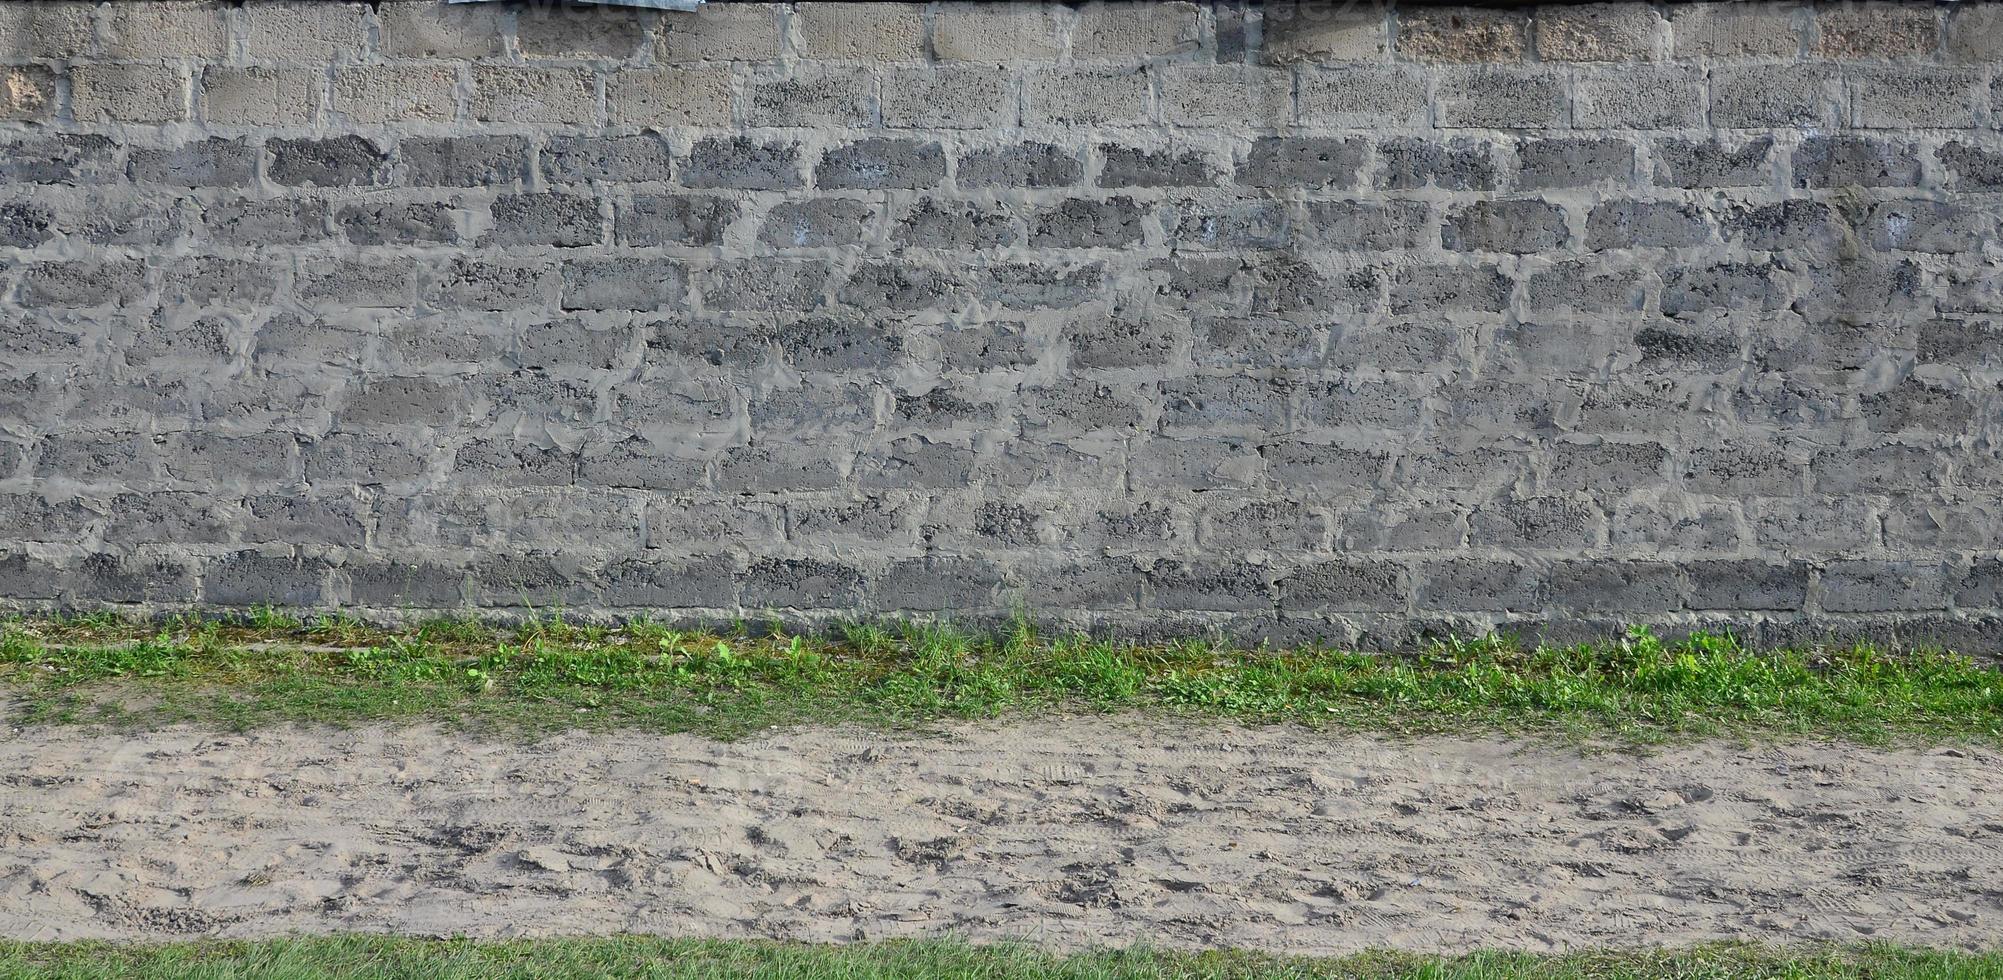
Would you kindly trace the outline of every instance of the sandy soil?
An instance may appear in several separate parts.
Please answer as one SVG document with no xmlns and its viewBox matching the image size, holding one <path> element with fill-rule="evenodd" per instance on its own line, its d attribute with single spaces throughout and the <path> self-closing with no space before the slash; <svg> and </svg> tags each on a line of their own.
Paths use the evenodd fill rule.
<svg viewBox="0 0 2003 980">
<path fill-rule="evenodd" d="M 1076 720 L 1007 727 L 973 725 L 936 738 L 804 730 L 733 745 L 686 737 L 573 735 L 526 746 L 425 731 L 276 731 L 241 736 L 177 730 L 130 738 L 76 730 L 0 729 L 0 936 L 13 938 L 238 936 L 347 930 L 495 936 L 623 931 L 829 940 L 943 934 L 1071 946 L 1139 941 L 1324 953 L 1376 946 L 1437 949 L 1684 943 L 1708 939 L 1888 939 L 1943 946 L 1994 945 L 2003 923 L 2003 755 L 1977 750 L 1874 752 L 1848 747 L 1682 747 L 1639 758 L 1488 741 L 1335 739 L 1296 732 Z"/>
</svg>

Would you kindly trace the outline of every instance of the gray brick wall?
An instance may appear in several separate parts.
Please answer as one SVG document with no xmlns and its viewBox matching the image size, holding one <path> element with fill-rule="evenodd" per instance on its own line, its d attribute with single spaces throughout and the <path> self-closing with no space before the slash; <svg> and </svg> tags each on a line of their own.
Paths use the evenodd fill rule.
<svg viewBox="0 0 2003 980">
<path fill-rule="evenodd" d="M 0 596 L 13 605 L 338 605 L 383 615 L 469 608 L 682 616 L 1033 613 L 1076 623 L 1381 645 L 1501 624 L 1571 639 L 1630 622 L 1741 627 L 1770 642 L 1859 634 L 1980 649 L 2003 648 L 2003 289 L 1996 235 L 2003 180 L 2003 7 L 1982 3 L 1698 4 L 1475 8 L 1149 3 L 713 4 L 697 15 L 430 2 L 35 2 L 0 3 Z"/>
</svg>

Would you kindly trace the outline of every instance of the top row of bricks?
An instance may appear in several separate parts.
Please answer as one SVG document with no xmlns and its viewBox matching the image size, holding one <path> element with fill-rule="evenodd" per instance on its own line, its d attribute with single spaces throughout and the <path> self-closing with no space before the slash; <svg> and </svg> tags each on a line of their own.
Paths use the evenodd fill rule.
<svg viewBox="0 0 2003 980">
<path fill-rule="evenodd" d="M 1817 4 L 1718 2 L 1678 4 L 1614 3 L 1513 8 L 1384 6 L 1361 2 L 1112 2 L 1076 6 L 1020 2 L 852 3 L 711 3 L 691 14 L 537 1 L 449 5 L 440 0 L 380 0 L 374 4 L 316 0 L 251 0 L 240 5 L 202 0 L 36 0 L 0 3 L 0 62 L 195 59 L 220 62 L 297 63 L 417 58 L 687 62 L 801 59 L 883 62 L 1134 62 L 1160 59 L 1270 62 L 1403 61 L 1431 63 L 1612 62 L 1711 59 L 1782 61 L 1797 59 L 2003 61 L 2003 5 L 1872 2 Z"/>
</svg>

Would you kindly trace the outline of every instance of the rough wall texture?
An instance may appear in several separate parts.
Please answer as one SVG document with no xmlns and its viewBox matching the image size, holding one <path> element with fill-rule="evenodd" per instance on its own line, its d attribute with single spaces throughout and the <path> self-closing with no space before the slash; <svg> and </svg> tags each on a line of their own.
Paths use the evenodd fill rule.
<svg viewBox="0 0 2003 980">
<path fill-rule="evenodd" d="M 1996 203 L 2003 198 L 2003 9 L 1986 5 L 1613 5 L 1496 9 L 1203 4 L 717 4 L 696 15 L 254 0 L 246 4 L 11 2 L 0 10 L 0 594 L 16 604 L 337 605 L 383 611 L 540 606 L 665 615 L 1032 612 L 1141 628 L 1396 644 L 1418 632 L 1520 622 L 1572 636 L 1622 621 L 1743 624 L 1770 640 L 1855 632 L 1996 648 L 2003 600 L 2003 342 Z"/>
</svg>

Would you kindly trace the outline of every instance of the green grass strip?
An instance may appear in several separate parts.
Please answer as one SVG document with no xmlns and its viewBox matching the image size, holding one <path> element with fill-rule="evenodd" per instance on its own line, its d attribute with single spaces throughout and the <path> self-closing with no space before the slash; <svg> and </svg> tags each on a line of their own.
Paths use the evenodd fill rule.
<svg viewBox="0 0 2003 980">
<path fill-rule="evenodd" d="M 797 978 L 801 980 L 876 980 L 880 978 L 1135 980 L 1146 978 L 1261 980 L 1288 978 L 1418 978 L 1504 980 L 1515 978 L 1954 978 L 2003 977 L 2003 955 L 1936 952 L 1885 946 L 1794 951 L 1735 945 L 1707 946 L 1683 951 L 1599 952 L 1552 956 L 1488 952 L 1450 958 L 1380 952 L 1333 959 L 1278 957 L 1236 952 L 1178 953 L 1140 949 L 1057 955 L 1024 945 L 976 946 L 950 941 L 897 941 L 845 946 L 817 946 L 757 941 L 699 941 L 632 937 L 492 942 L 345 936 L 251 942 L 200 942 L 157 945 L 0 943 L 0 978 L 173 978 L 177 980 L 222 980 L 226 978 L 540 978 Z"/>
<path fill-rule="evenodd" d="M 893 727 L 1044 712 L 1130 712 L 1400 734 L 1497 733 L 1636 743 L 1712 737 L 1829 737 L 1867 743 L 2003 742 L 2003 673 L 1995 664 L 1933 651 L 1890 652 L 1863 645 L 1832 649 L 1759 651 L 1720 635 L 1666 642 L 1641 629 L 1602 645 L 1526 648 L 1497 638 L 1445 643 L 1405 656 L 1375 656 L 1328 649 L 1241 650 L 1204 643 L 1138 644 L 1078 636 L 1042 637 L 1029 628 L 977 635 L 935 624 L 855 625 L 826 636 L 687 631 L 641 622 L 603 628 L 546 620 L 506 630 L 463 621 L 387 630 L 333 618 L 305 624 L 267 612 L 240 620 L 195 619 L 138 625 L 105 618 L 0 622 L 0 690 L 16 722 L 147 727 L 183 722 L 242 730 L 275 723 L 431 722 L 531 734 L 563 729 L 627 728 L 735 738 L 773 726 L 848 723 Z"/>
</svg>

